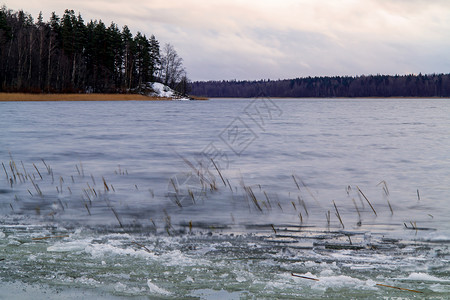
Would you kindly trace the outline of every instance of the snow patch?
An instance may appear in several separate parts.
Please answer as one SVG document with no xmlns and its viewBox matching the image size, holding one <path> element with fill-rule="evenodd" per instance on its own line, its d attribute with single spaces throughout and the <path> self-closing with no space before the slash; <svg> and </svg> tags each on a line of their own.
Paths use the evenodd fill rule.
<svg viewBox="0 0 450 300">
<path fill-rule="evenodd" d="M 142 85 L 141 89 L 145 95 L 149 96 L 158 97 L 170 98 L 173 100 L 187 101 L 192 100 L 189 98 L 181 95 L 169 87 L 161 83 L 155 82 L 149 82 L 147 83 Z"/>
</svg>

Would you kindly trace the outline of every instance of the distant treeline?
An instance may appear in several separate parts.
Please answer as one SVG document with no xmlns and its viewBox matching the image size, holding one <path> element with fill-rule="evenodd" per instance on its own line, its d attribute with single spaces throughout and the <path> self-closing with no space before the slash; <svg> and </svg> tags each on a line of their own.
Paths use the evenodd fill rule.
<svg viewBox="0 0 450 300">
<path fill-rule="evenodd" d="M 107 27 L 101 20 L 90 21 L 86 25 L 80 14 L 76 15 L 73 10 L 66 10 L 61 18 L 53 12 L 49 21 L 44 23 L 41 12 L 35 22 L 32 16 L 21 11 L 15 12 L 3 6 L 0 10 L 0 91 L 13 92 L 129 92 L 138 89 L 144 83 L 150 81 L 159 81 L 184 93 L 187 87 L 187 78 L 181 60 L 172 45 L 166 44 L 160 52 L 160 46 L 154 35 L 149 38 L 139 32 L 134 37 L 126 25 L 121 30 L 114 22 Z"/>
<path fill-rule="evenodd" d="M 407 75 L 399 76 L 375 75 L 351 77 L 311 77 L 271 81 L 273 80 L 249 81 L 219 81 L 193 82 L 191 85 L 191 94 L 196 96 L 217 97 L 255 97 L 263 95 L 273 97 L 450 97 L 450 74 L 438 74 L 424 75 L 421 74 L 417 75 Z"/>
</svg>

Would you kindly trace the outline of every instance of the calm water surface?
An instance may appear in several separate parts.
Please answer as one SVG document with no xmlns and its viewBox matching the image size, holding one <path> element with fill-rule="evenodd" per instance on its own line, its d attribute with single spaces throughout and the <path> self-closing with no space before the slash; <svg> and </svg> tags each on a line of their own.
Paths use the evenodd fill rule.
<svg viewBox="0 0 450 300">
<path fill-rule="evenodd" d="M 393 297 L 413 298 L 424 294 L 378 286 L 383 284 L 421 291 L 430 299 L 446 299 L 450 290 L 449 244 L 450 148 L 450 101 L 443 99 L 262 99 L 213 99 L 209 101 L 175 102 L 82 102 L 0 103 L 0 160 L 6 168 L 0 168 L 0 256 L 2 260 L 0 296 L 26 298 L 31 294 L 57 298 L 110 297 L 219 299 L 260 298 L 368 298 Z M 291 272 L 320 280 L 316 281 L 292 276 Z"/>
</svg>

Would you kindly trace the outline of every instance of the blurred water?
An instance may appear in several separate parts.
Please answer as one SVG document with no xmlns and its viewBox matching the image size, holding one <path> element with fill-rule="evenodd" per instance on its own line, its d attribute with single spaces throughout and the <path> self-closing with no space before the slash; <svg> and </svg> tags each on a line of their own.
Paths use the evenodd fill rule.
<svg viewBox="0 0 450 300">
<path fill-rule="evenodd" d="M 315 270 L 312 275 L 323 277 L 323 285 L 301 285 L 302 293 L 323 296 L 343 296 L 398 295 L 391 291 L 381 291 L 375 285 L 378 276 L 387 281 L 401 278 L 408 283 L 418 276 L 422 288 L 438 298 L 449 291 L 448 242 L 450 238 L 449 206 L 450 184 L 449 138 L 450 124 L 450 102 L 444 99 L 218 99 L 188 102 L 84 102 L 0 103 L 0 160 L 7 170 L 0 169 L 0 209 L 4 236 L 1 244 L 8 268 L 1 273 L 3 279 L 65 287 L 66 294 L 78 297 L 79 293 L 72 294 L 68 288 L 99 289 L 108 296 L 145 296 L 152 292 L 152 285 L 146 283 L 146 279 L 158 280 L 169 294 L 156 290 L 160 297 L 187 296 L 205 298 L 267 297 L 296 296 L 298 283 L 289 273 Z M 375 245 L 382 250 L 388 239 L 405 242 L 378 253 L 362 252 Z M 152 275 L 145 268 L 130 276 L 131 269 L 124 265 L 147 264 L 158 271 Z M 49 268 L 31 281 L 22 275 L 43 265 Z M 180 265 L 168 274 L 166 257 L 181 257 Z M 31 238 L 59 233 L 70 236 L 61 240 L 48 239 L 37 242 Z M 208 264 L 222 270 L 214 280 L 203 272 Z M 107 259 L 123 260 L 116 269 L 102 267 Z M 420 266 L 404 259 L 408 253 L 424 258 Z M 96 272 L 82 272 L 84 263 L 96 265 Z M 23 266 L 13 273 L 13 259 L 23 260 Z M 43 263 L 47 260 L 68 259 L 61 265 Z M 333 252 L 323 252 L 328 246 L 322 240 L 332 243 Z M 239 262 L 225 268 L 224 262 L 230 259 Z M 350 243 L 361 248 L 335 248 Z M 16 164 L 15 179 L 11 170 L 12 161 Z M 352 292 L 361 288 L 366 291 L 359 295 Z M 111 274 L 108 281 L 98 274 Z M 214 158 L 220 174 L 209 159 Z M 338 218 L 333 201 L 338 209 L 342 222 Z M 434 276 L 430 282 L 425 275 Z"/>
</svg>

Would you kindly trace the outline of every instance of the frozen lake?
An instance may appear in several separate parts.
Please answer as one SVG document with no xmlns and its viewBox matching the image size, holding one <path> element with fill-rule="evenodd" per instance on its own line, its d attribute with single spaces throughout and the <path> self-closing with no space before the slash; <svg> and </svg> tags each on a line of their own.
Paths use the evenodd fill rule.
<svg viewBox="0 0 450 300">
<path fill-rule="evenodd" d="M 54 298 L 110 297 L 211 299 L 268 298 L 378 298 L 390 296 L 409 298 L 423 295 L 431 299 L 445 299 L 450 291 L 450 205 L 448 201 L 450 194 L 450 101 L 446 99 L 280 99 L 259 98 L 180 102 L 86 102 L 0 103 L 0 250 L 0 296 L 26 298 L 32 295 Z M 401 290 L 380 285 L 394 286 L 410 290 Z"/>
</svg>

